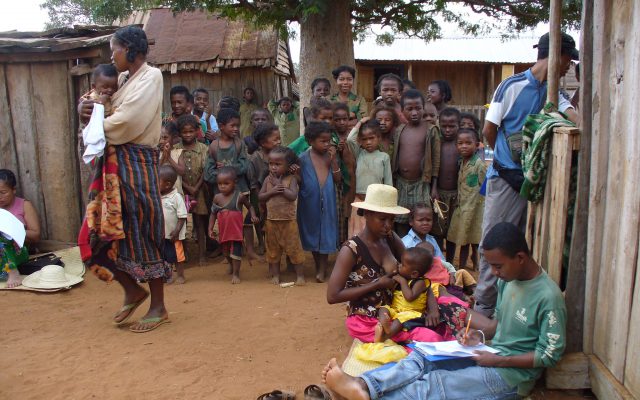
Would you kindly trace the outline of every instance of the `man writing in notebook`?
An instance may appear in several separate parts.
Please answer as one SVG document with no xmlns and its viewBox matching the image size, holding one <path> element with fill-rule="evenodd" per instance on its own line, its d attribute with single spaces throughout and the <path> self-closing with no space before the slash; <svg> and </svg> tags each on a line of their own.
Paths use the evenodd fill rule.
<svg viewBox="0 0 640 400">
<path fill-rule="evenodd" d="M 322 372 L 322 380 L 333 393 L 336 399 L 358 400 L 365 399 L 414 399 L 472 398 L 495 399 L 515 398 L 528 395 L 544 368 L 555 365 L 565 349 L 566 306 L 560 289 L 531 257 L 524 235 L 515 225 L 508 223 L 499 223 L 488 232 L 484 239 L 485 258 L 498 280 L 498 296 L 495 319 L 491 320 L 477 312 L 469 311 L 465 320 L 472 320 L 467 334 L 461 333 L 457 339 L 468 347 L 492 339 L 492 347 L 499 350 L 498 354 L 478 351 L 472 358 L 476 365 L 470 367 L 467 359 L 461 359 L 459 369 L 449 361 L 446 370 L 425 359 L 417 350 L 390 369 L 369 371 L 357 378 L 345 374 L 337 365 L 336 360 L 332 359 Z"/>
</svg>

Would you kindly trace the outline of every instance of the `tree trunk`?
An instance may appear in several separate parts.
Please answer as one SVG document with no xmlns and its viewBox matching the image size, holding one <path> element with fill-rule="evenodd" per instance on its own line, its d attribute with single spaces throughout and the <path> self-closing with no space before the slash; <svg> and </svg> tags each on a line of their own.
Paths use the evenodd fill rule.
<svg viewBox="0 0 640 400">
<path fill-rule="evenodd" d="M 300 59 L 300 69 L 301 73 L 298 79 L 300 89 L 301 121 L 302 119 L 302 108 L 309 105 L 311 94 L 311 84 L 314 79 L 320 77 L 328 78 L 332 85 L 332 93 L 337 91 L 331 72 L 336 67 L 343 64 L 355 67 L 352 30 L 350 16 L 350 2 L 343 0 L 328 0 L 325 15 L 314 14 L 301 24 L 300 33 L 301 40 Z M 354 92 L 356 86 L 354 82 Z"/>
</svg>

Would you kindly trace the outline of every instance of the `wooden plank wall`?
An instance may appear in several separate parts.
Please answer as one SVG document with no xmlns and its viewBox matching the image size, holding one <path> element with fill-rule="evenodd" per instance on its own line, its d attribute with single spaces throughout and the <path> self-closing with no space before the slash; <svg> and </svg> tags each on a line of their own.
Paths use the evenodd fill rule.
<svg viewBox="0 0 640 400">
<path fill-rule="evenodd" d="M 638 270 L 640 199 L 637 183 L 640 178 L 640 139 L 636 133 L 640 118 L 637 109 L 640 98 L 640 77 L 637 66 L 640 61 L 640 48 L 636 45 L 640 39 L 640 3 L 630 0 L 596 0 L 593 11 L 593 75 L 592 101 L 593 107 L 591 184 L 587 266 L 585 333 L 585 352 L 593 354 L 610 373 L 611 377 L 619 382 L 636 398 L 640 398 L 640 359 L 636 356 L 640 331 L 640 291 L 638 283 Z M 595 393 L 605 393 L 602 381 L 591 378 Z"/>
<path fill-rule="evenodd" d="M 489 102 L 497 85 L 500 81 L 500 65 L 465 62 L 427 62 L 413 61 L 412 66 L 412 77 L 419 90 L 425 92 L 431 81 L 441 79 L 447 80 L 451 85 L 453 97 L 452 106 L 461 105 L 483 105 Z M 373 70 L 374 66 L 387 64 L 391 65 L 404 64 L 408 71 L 408 62 L 386 62 L 382 63 L 364 62 L 357 62 L 357 84 L 358 94 L 363 95 L 368 102 L 373 102 L 373 89 L 375 85 Z M 517 64 L 514 69 L 516 73 L 521 72 L 530 66 Z"/>
<path fill-rule="evenodd" d="M 282 77 L 267 68 L 239 68 L 235 69 L 221 70 L 220 74 L 213 74 L 197 71 L 181 71 L 175 74 L 164 72 L 164 95 L 163 108 L 165 112 L 170 112 L 169 92 L 172 86 L 183 85 L 192 91 L 199 87 L 204 87 L 209 91 L 210 99 L 210 107 L 215 106 L 222 96 L 230 95 L 241 99 L 245 87 L 253 87 L 256 91 L 256 103 L 261 104 L 273 98 L 290 95 L 290 78 L 283 78 L 288 82 L 283 93 L 276 93 L 276 81 Z"/>
<path fill-rule="evenodd" d="M 38 210 L 44 239 L 49 239 L 72 242 L 76 240 L 81 221 L 78 184 L 76 176 L 74 138 L 74 120 L 71 115 L 70 99 L 72 95 L 69 91 L 70 86 L 67 60 L 56 62 L 0 64 L 0 90 L 2 94 L 0 102 L 0 111 L 3 116 L 1 125 L 2 131 L 0 146 L 1 154 L 0 167 L 11 168 L 17 175 L 20 195 L 31 201 Z"/>
</svg>

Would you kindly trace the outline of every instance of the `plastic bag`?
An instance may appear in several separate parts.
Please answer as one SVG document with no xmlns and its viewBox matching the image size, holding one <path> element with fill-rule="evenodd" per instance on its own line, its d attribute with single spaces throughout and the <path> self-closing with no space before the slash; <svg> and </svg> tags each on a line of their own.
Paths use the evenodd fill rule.
<svg viewBox="0 0 640 400">
<path fill-rule="evenodd" d="M 353 354 L 357 359 L 364 361 L 372 361 L 384 364 L 391 362 L 396 362 L 404 358 L 408 355 L 407 351 L 401 346 L 390 340 L 388 340 L 383 343 L 365 343 L 361 344 L 354 349 Z"/>
</svg>

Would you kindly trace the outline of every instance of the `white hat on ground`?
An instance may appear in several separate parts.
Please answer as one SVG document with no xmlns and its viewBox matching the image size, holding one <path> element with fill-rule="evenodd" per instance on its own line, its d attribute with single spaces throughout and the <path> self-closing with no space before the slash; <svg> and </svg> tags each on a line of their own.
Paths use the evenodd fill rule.
<svg viewBox="0 0 640 400">
<path fill-rule="evenodd" d="M 65 270 L 62 266 L 56 265 L 48 265 L 24 278 L 21 285 L 35 289 L 55 289 L 68 288 L 83 281 L 83 277 L 76 276 L 65 272 Z"/>
</svg>

